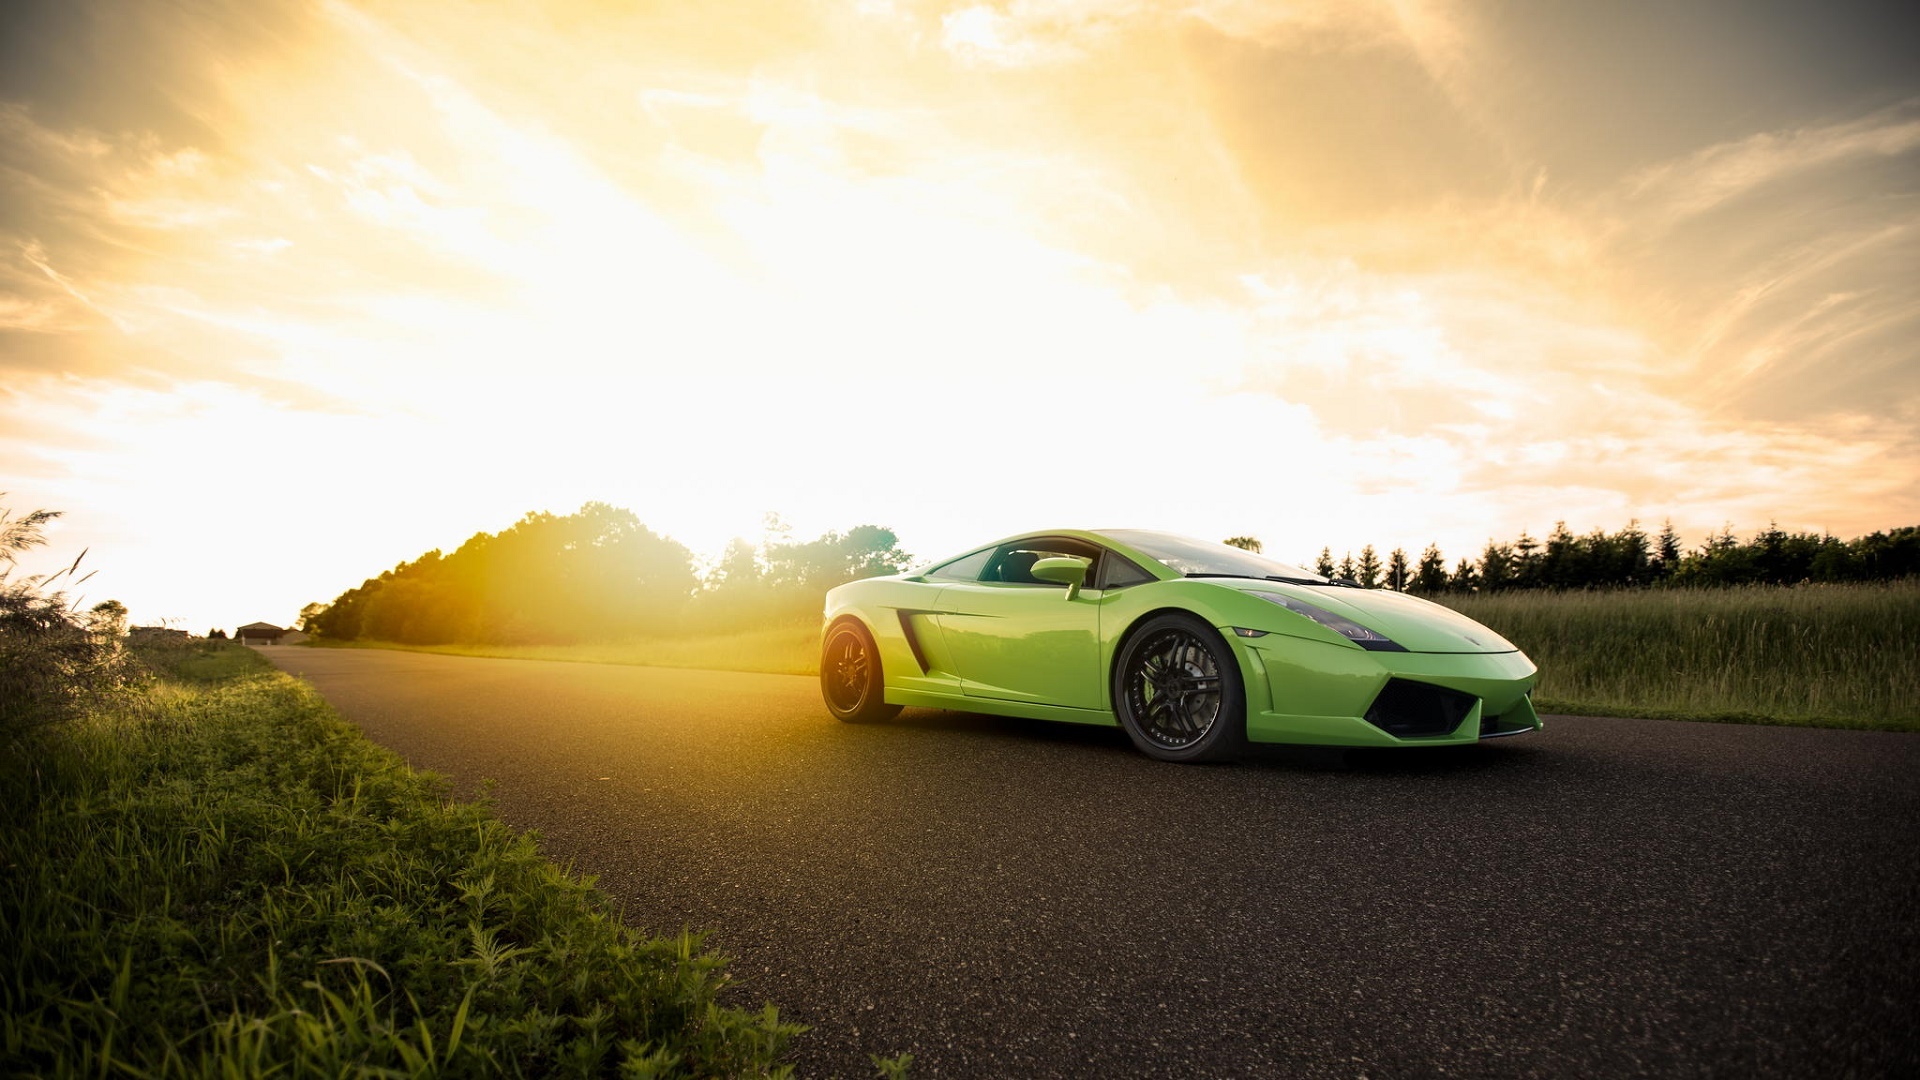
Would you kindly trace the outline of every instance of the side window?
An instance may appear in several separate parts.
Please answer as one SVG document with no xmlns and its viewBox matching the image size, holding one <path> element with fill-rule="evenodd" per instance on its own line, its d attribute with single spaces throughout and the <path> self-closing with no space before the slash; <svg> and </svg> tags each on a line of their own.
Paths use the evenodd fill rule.
<svg viewBox="0 0 1920 1080">
<path fill-rule="evenodd" d="M 1001 545 L 981 577 L 982 581 L 1043 585 L 1064 589 L 1059 583 L 1042 582 L 1032 576 L 1031 567 L 1042 558 L 1070 556 L 1089 559 L 1096 565 L 1089 566 L 1088 585 L 1093 583 L 1101 550 L 1093 545 L 1068 538 L 1038 538 Z"/>
<path fill-rule="evenodd" d="M 1129 560 L 1111 551 L 1105 553 L 1102 562 L 1099 587 L 1103 589 L 1120 589 L 1157 580 L 1155 578 Z"/>
<path fill-rule="evenodd" d="M 950 561 L 927 572 L 926 577 L 947 580 L 975 581 L 979 579 L 989 560 L 995 553 L 995 549 L 988 548 Z"/>
</svg>

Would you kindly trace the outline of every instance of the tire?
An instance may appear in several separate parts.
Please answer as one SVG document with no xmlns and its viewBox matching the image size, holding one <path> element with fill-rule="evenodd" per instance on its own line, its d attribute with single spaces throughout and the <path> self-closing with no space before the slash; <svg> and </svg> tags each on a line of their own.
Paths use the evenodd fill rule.
<svg viewBox="0 0 1920 1080">
<path fill-rule="evenodd" d="M 884 700 L 884 678 L 876 646 L 869 632 L 858 621 L 844 620 L 830 628 L 823 640 L 820 674 L 823 697 L 829 710 L 836 718 L 848 723 L 870 723 L 888 720 L 900 712 L 900 706 L 887 704 Z"/>
<path fill-rule="evenodd" d="M 1244 691 L 1236 657 L 1219 634 L 1199 618 L 1182 613 L 1168 613 L 1146 620 L 1128 637 L 1113 671 L 1113 698 L 1117 716 L 1135 746 L 1150 757 L 1169 762 L 1219 761 L 1234 758 L 1246 747 L 1246 712 Z"/>
</svg>

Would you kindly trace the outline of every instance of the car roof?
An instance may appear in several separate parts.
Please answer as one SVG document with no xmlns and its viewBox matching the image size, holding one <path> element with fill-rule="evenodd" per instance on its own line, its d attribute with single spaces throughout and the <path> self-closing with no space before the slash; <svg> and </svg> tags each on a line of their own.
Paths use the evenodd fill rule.
<svg viewBox="0 0 1920 1080">
<path fill-rule="evenodd" d="M 981 544 L 968 547 L 962 551 L 928 562 L 924 566 L 938 566 L 970 553 L 1009 543 L 1051 537 L 1078 539 L 1110 549 L 1126 557 L 1148 572 L 1162 579 L 1178 578 L 1183 575 L 1153 557 L 1107 535 L 1105 531 L 1079 528 L 1055 528 L 1024 531 Z"/>
</svg>

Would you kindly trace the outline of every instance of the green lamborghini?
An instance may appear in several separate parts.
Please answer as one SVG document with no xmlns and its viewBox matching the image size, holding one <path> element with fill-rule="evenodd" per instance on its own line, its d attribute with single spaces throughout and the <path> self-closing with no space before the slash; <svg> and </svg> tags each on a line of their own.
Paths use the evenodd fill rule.
<svg viewBox="0 0 1920 1080">
<path fill-rule="evenodd" d="M 823 697 L 833 715 L 850 723 L 886 720 L 908 705 L 1123 727 L 1138 749 L 1157 759 L 1186 762 L 1231 758 L 1249 742 L 1355 747 L 1454 745 L 1533 731 L 1543 726 L 1529 701 L 1537 669 L 1516 647 L 1482 625 L 1439 605 L 1393 591 L 1364 589 L 1236 548 L 1157 532 L 1053 530 L 1008 538 L 908 573 L 851 582 L 827 593 L 821 667 Z"/>
</svg>

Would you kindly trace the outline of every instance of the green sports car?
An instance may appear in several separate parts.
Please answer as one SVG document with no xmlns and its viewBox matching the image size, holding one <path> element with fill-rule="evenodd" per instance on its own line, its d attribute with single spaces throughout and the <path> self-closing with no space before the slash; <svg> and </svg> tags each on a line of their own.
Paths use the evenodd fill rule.
<svg viewBox="0 0 1920 1080">
<path fill-rule="evenodd" d="M 854 581 L 827 593 L 821 667 L 822 694 L 831 713 L 849 722 L 880 721 L 910 705 L 1123 727 L 1137 748 L 1157 759 L 1186 762 L 1231 758 L 1250 741 L 1352 747 L 1452 745 L 1538 730 L 1542 725 L 1529 700 L 1538 669 L 1499 634 L 1445 607 L 1394 591 L 1364 589 L 1233 547 L 1146 530 L 1053 530 L 1008 538 L 905 574 Z"/>
</svg>

